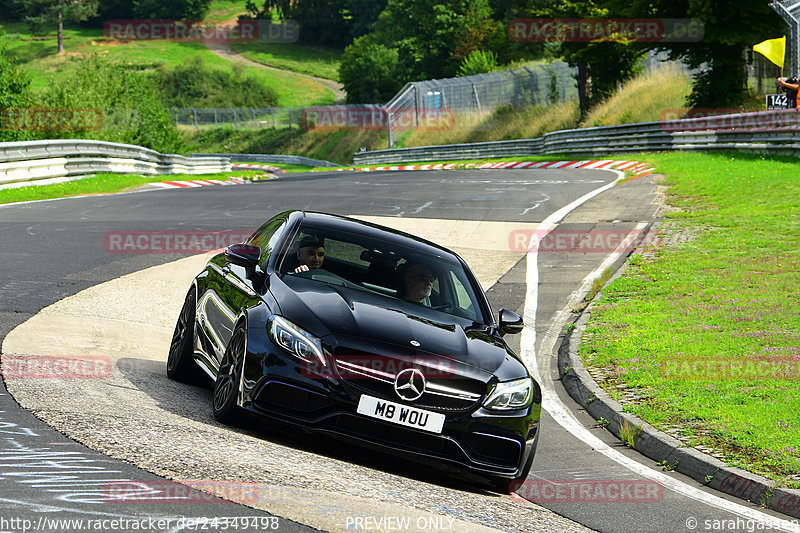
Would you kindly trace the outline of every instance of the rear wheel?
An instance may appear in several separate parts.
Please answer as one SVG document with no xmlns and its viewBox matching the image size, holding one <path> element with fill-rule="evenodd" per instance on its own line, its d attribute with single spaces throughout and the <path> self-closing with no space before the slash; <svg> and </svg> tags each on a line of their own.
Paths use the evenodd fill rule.
<svg viewBox="0 0 800 533">
<path fill-rule="evenodd" d="M 194 343 L 194 327 L 196 308 L 194 289 L 191 289 L 188 293 L 178 318 L 170 345 L 167 362 L 167 377 L 173 380 L 188 383 L 198 383 L 201 379 L 201 373 L 193 359 Z"/>
<path fill-rule="evenodd" d="M 214 386 L 213 397 L 213 414 L 215 419 L 225 424 L 234 425 L 241 423 L 243 418 L 243 412 L 237 404 L 238 391 L 246 346 L 246 329 L 240 324 L 235 330 L 225 351 Z"/>
</svg>

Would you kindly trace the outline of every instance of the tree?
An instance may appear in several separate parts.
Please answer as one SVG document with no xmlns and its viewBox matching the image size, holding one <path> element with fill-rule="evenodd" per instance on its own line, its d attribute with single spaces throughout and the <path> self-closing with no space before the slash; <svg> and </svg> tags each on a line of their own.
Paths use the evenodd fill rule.
<svg viewBox="0 0 800 533">
<path fill-rule="evenodd" d="M 370 34 L 355 39 L 353 43 L 345 49 L 341 62 L 339 72 L 339 78 L 347 93 L 347 102 L 360 104 L 369 103 L 385 103 L 403 86 L 404 80 L 398 73 L 398 50 L 388 48 L 379 42 L 375 36 Z"/>
<path fill-rule="evenodd" d="M 778 37 L 787 30 L 786 25 L 765 0 L 742 2 L 738 0 L 624 0 L 609 0 L 610 5 L 620 13 L 634 17 L 689 18 L 700 19 L 704 24 L 704 35 L 700 42 L 674 42 L 656 43 L 650 47 L 668 51 L 671 59 L 682 59 L 691 69 L 702 69 L 694 78 L 691 92 L 687 103 L 692 107 L 739 107 L 747 95 L 745 51 L 753 45 L 766 39 Z"/>
<path fill-rule="evenodd" d="M 645 49 L 637 43 L 630 42 L 623 36 L 612 36 L 606 40 L 591 42 L 561 42 L 560 46 L 564 59 L 572 66 L 577 68 L 578 74 L 577 78 L 580 110 L 583 119 L 590 107 L 609 97 L 617 88 L 620 83 L 633 76 L 638 70 L 639 63 Z M 602 4 L 603 0 L 560 0 L 538 3 L 543 5 L 528 12 L 530 17 L 540 17 L 568 19 L 600 19 L 612 16 L 611 11 Z"/>
<path fill-rule="evenodd" d="M 483 39 L 471 34 L 472 30 L 491 26 L 491 10 L 487 0 L 441 0 L 434 2 L 427 0 L 389 0 L 385 10 L 381 13 L 375 26 L 377 35 L 386 46 L 393 45 L 399 52 L 401 70 L 407 78 L 424 79 L 451 77 L 456 74 L 460 60 L 473 50 L 483 46 Z"/>
<path fill-rule="evenodd" d="M 172 0 L 168 1 L 160 0 L 134 0 L 133 4 L 136 17 L 145 19 L 182 20 L 203 20 L 208 13 L 211 0 Z"/>
<path fill-rule="evenodd" d="M 373 25 L 377 20 L 381 12 L 385 9 L 388 0 L 346 0 L 346 17 L 350 22 L 350 34 L 353 39 L 365 35 L 371 31 Z"/>
<path fill-rule="evenodd" d="M 30 105 L 30 97 L 29 93 L 30 79 L 28 75 L 17 66 L 15 58 L 6 55 L 5 45 L 1 45 L 0 50 L 0 142 L 26 140 L 28 136 L 25 132 L 15 131 L 6 127 L 4 117 L 9 109 L 21 108 Z M 0 29 L 0 42 L 6 33 Z"/>
<path fill-rule="evenodd" d="M 63 22 L 79 22 L 89 19 L 97 14 L 98 0 L 19 0 L 25 15 L 24 19 L 34 33 L 42 33 L 44 28 L 57 24 L 57 30 L 58 54 L 64 54 Z"/>
<path fill-rule="evenodd" d="M 298 23 L 300 30 L 300 40 L 304 42 L 332 46 L 342 48 L 351 42 L 351 31 L 352 21 L 346 18 L 346 8 L 347 0 L 298 0 L 291 5 L 289 12 L 290 17 Z"/>
</svg>

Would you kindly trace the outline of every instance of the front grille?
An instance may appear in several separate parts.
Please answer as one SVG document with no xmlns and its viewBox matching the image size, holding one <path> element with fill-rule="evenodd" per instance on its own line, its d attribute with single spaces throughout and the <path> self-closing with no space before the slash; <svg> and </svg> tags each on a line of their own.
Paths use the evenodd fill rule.
<svg viewBox="0 0 800 533">
<path fill-rule="evenodd" d="M 459 376 L 453 373 L 452 369 L 445 371 L 433 365 L 419 365 L 411 363 L 406 359 L 396 359 L 385 356 L 339 349 L 334 354 L 335 368 L 340 378 L 349 385 L 360 392 L 397 402 L 410 403 L 417 407 L 445 413 L 458 413 L 472 410 L 479 404 L 486 387 L 483 382 Z M 425 390 L 421 397 L 411 402 L 407 402 L 398 396 L 394 388 L 395 378 L 398 372 L 406 368 L 418 368 L 425 376 L 427 381 Z"/>
</svg>

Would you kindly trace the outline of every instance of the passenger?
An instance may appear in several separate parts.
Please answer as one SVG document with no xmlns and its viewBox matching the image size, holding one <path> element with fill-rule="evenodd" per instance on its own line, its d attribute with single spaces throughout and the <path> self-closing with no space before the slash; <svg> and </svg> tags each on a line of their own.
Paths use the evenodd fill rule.
<svg viewBox="0 0 800 533">
<path fill-rule="evenodd" d="M 425 303 L 425 301 L 431 294 L 433 283 L 437 280 L 430 268 L 423 264 L 419 263 L 412 263 L 403 265 L 403 280 L 400 289 L 400 296 L 407 300 L 419 303 Z"/>
<path fill-rule="evenodd" d="M 316 237 L 304 237 L 298 245 L 297 256 L 300 265 L 294 269 L 294 273 L 304 272 L 313 269 L 321 268 L 324 260 L 325 254 L 324 240 Z"/>
</svg>

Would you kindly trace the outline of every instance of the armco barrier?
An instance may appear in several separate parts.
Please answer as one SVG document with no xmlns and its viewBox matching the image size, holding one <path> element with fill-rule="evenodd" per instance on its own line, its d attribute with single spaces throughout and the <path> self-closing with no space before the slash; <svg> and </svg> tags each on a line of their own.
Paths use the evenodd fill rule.
<svg viewBox="0 0 800 533">
<path fill-rule="evenodd" d="M 192 157 L 226 157 L 232 162 L 276 163 L 281 164 L 286 164 L 303 165 L 313 167 L 340 167 L 343 166 L 326 160 L 318 160 L 300 156 L 291 155 L 269 154 L 218 154 L 192 154 Z"/>
<path fill-rule="evenodd" d="M 679 150 L 742 150 L 784 155 L 800 155 L 800 114 L 794 110 L 778 110 L 634 124 L 566 130 L 549 133 L 540 138 L 522 140 L 459 144 L 359 152 L 354 154 L 354 164 L 362 165 L 441 160 L 476 159 L 511 156 L 527 156 L 557 154 L 593 155 L 626 152 Z"/>
<path fill-rule="evenodd" d="M 164 154 L 139 146 L 101 141 L 85 140 L 43 140 L 40 141 L 0 143 L 0 183 L 80 175 L 102 172 L 146 174 L 150 175 L 167 174 L 201 174 L 227 172 L 231 170 L 230 160 L 226 157 L 203 156 L 199 157 L 189 157 L 173 154 Z"/>
</svg>

